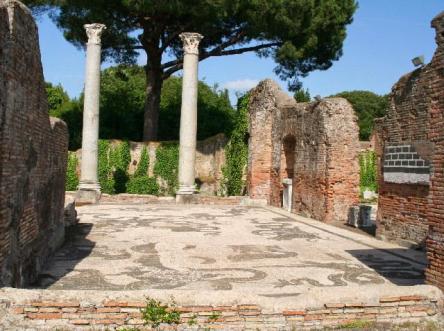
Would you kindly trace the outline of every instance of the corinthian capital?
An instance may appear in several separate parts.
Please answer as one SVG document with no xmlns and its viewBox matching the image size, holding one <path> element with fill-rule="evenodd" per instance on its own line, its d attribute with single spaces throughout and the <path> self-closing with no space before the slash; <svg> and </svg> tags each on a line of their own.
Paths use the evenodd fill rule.
<svg viewBox="0 0 444 331">
<path fill-rule="evenodd" d="M 199 51 L 198 52 L 198 47 L 200 42 L 203 38 L 203 36 L 198 33 L 197 33 L 186 32 L 179 35 L 183 43 L 183 47 L 185 54 L 193 54 L 198 55 Z"/>
<path fill-rule="evenodd" d="M 94 23 L 92 24 L 88 24 L 84 25 L 88 38 L 88 43 L 99 44 L 101 43 L 101 36 L 104 30 L 106 30 L 106 26 L 104 24 Z"/>
</svg>

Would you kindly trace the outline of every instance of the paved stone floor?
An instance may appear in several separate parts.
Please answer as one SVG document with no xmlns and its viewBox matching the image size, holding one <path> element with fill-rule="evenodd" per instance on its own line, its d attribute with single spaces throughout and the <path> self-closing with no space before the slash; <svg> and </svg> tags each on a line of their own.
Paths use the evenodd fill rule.
<svg viewBox="0 0 444 331">
<path fill-rule="evenodd" d="M 320 295 L 329 289 L 333 293 L 373 291 L 377 288 L 423 284 L 424 254 L 305 218 L 292 215 L 277 209 L 224 206 L 128 205 L 111 204 L 107 205 L 85 206 L 78 208 L 80 221 L 67 244 L 60 250 L 41 276 L 38 287 L 56 290 L 95 290 L 122 291 L 147 289 L 160 290 L 187 290 L 224 293 L 232 292 L 251 293 L 264 298 L 292 298 L 315 291 Z"/>
</svg>

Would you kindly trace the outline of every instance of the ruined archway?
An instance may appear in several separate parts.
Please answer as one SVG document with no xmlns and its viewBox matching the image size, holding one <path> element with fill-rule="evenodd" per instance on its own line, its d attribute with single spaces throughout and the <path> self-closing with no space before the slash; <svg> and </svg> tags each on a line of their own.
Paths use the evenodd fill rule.
<svg viewBox="0 0 444 331">
<path fill-rule="evenodd" d="M 281 181 L 282 185 L 281 194 L 281 206 L 288 211 L 292 211 L 292 199 L 294 170 L 295 156 L 296 138 L 291 134 L 284 137 L 282 141 L 281 166 Z"/>
<path fill-rule="evenodd" d="M 270 80 L 264 80 L 252 91 L 249 105 L 250 121 L 250 133 L 248 183 L 250 198 L 265 200 L 272 206 L 282 207 L 283 178 L 290 178 L 293 190 L 292 199 L 292 211 L 326 222 L 337 220 L 346 221 L 349 209 L 359 203 L 359 164 L 358 160 L 359 144 L 357 119 L 353 107 L 343 98 L 332 98 L 306 103 L 298 103 L 282 91 L 276 83 Z"/>
</svg>

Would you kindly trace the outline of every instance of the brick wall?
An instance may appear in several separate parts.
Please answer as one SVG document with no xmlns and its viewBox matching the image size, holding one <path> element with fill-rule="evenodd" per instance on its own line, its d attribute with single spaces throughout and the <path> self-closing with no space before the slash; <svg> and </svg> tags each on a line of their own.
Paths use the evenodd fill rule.
<svg viewBox="0 0 444 331">
<path fill-rule="evenodd" d="M 421 182 L 415 179 L 419 174 L 409 171 L 416 169 L 416 158 L 414 167 L 407 164 L 412 161 L 414 156 L 424 162 L 430 162 L 429 155 L 424 155 L 422 159 L 414 149 L 414 153 L 407 153 L 417 144 L 427 142 L 428 122 L 428 94 L 424 81 L 424 75 L 428 68 L 422 68 L 402 77 L 392 90 L 390 97 L 390 105 L 387 116 L 382 121 L 378 122 L 381 128 L 378 132 L 382 135 L 379 140 L 381 144 L 377 151 L 379 162 L 379 202 L 377 224 L 377 236 L 383 239 L 394 241 L 405 241 L 424 245 L 428 229 L 426 211 L 428 202 L 429 186 L 427 181 Z M 429 171 L 422 175 L 428 176 Z M 412 157 L 412 160 L 406 158 L 404 157 Z"/>
<path fill-rule="evenodd" d="M 430 211 L 439 208 L 439 200 L 430 204 L 439 189 L 439 176 L 442 166 L 437 158 L 439 151 L 439 141 L 443 139 L 442 122 L 438 121 L 443 112 L 442 100 L 444 96 L 442 71 L 443 65 L 443 59 L 442 46 L 439 46 L 431 63 L 404 76 L 394 85 L 390 97 L 390 105 L 387 116 L 377 122 L 377 131 L 379 146 L 377 150 L 379 165 L 379 202 L 377 222 L 377 236 L 384 239 L 400 242 L 407 241 L 421 246 L 425 245 L 430 223 L 429 219 Z M 443 23 L 442 17 L 434 20 L 436 27 Z M 442 39 L 441 32 L 437 29 L 437 40 Z"/>
<path fill-rule="evenodd" d="M 281 136 L 279 127 L 280 115 L 278 105 L 285 102 L 288 97 L 283 94 L 274 82 L 266 80 L 255 89 L 251 95 L 249 103 L 249 156 L 248 165 L 247 184 L 249 196 L 253 199 L 260 199 L 265 200 L 272 205 L 278 206 L 280 199 L 280 163 L 281 147 L 279 143 Z"/>
<path fill-rule="evenodd" d="M 27 8 L 15 1 L 0 0 L 0 161 L 0 286 L 24 286 L 33 281 L 46 258 L 63 241 L 64 235 L 63 217 L 64 201 L 64 192 L 68 137 L 66 125 L 60 120 L 49 118 L 41 63 L 36 24 Z"/>
<path fill-rule="evenodd" d="M 429 65 L 428 83 L 430 96 L 429 113 L 429 131 L 428 136 L 430 140 L 434 145 L 434 154 L 432 160 L 433 173 L 431 179 L 431 186 L 429 198 L 429 205 L 427 211 L 428 224 L 430 225 L 429 235 L 427 239 L 427 254 L 429 262 L 429 266 L 426 272 L 427 281 L 444 289 L 444 11 L 432 21 L 432 26 L 437 30 L 436 39 L 438 46 L 432 61 Z"/>
<path fill-rule="evenodd" d="M 254 303 L 226 305 L 190 305 L 180 306 L 176 309 L 181 313 L 180 324 L 179 328 L 163 325 L 159 328 L 163 330 L 180 329 L 187 329 L 191 320 L 201 328 L 238 330 L 253 329 L 302 329 L 326 327 L 337 327 L 354 321 L 383 322 L 393 325 L 409 322 L 432 321 L 437 321 L 441 315 L 440 311 L 442 303 L 440 297 L 410 294 L 400 296 L 380 297 L 370 302 L 340 301 L 330 302 L 313 307 L 298 307 L 283 309 L 265 309 L 260 305 Z M 0 306 L 4 305 L 6 313 L 1 321 L 6 328 L 13 329 L 23 327 L 35 329 L 62 328 L 80 330 L 94 328 L 107 328 L 112 329 L 124 326 L 143 327 L 143 322 L 141 310 L 145 305 L 145 301 L 139 298 L 83 300 L 71 295 L 69 298 L 63 294 L 58 295 L 58 299 L 54 298 L 55 293 L 44 295 L 37 298 L 21 299 L 30 295 L 24 293 L 20 295 L 16 294 L 14 300 L 4 299 Z"/>
<path fill-rule="evenodd" d="M 323 221 L 346 220 L 350 207 L 359 204 L 359 168 L 358 155 L 360 148 L 356 118 L 352 107 L 345 99 L 337 98 L 307 103 L 297 103 L 290 97 L 281 91 L 278 85 L 272 81 L 266 79 L 252 93 L 249 106 L 250 116 L 250 130 L 248 184 L 250 197 L 254 199 L 266 199 L 268 203 L 274 206 L 281 206 L 282 179 L 291 175 L 293 182 L 293 196 L 292 211 Z"/>
<path fill-rule="evenodd" d="M 389 240 L 400 241 L 407 240 L 422 245 L 426 245 L 429 265 L 426 271 L 427 281 L 444 289 L 444 11 L 431 22 L 436 31 L 437 49 L 430 63 L 404 76 L 394 85 L 390 98 L 390 107 L 386 118 L 377 121 L 377 151 L 379 163 L 379 202 L 377 222 L 377 235 Z M 413 159 L 418 162 L 410 164 Z"/>
</svg>

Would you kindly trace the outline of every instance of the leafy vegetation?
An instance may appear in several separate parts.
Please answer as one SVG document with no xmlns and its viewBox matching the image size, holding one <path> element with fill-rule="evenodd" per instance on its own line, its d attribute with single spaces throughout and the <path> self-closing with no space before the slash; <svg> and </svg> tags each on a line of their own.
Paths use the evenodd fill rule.
<svg viewBox="0 0 444 331">
<path fill-rule="evenodd" d="M 101 139 L 114 139 L 136 141 L 142 141 L 143 135 L 143 110 L 145 102 L 146 79 L 144 69 L 139 66 L 120 65 L 106 69 L 102 72 L 101 86 L 99 135 Z M 220 133 L 226 133 L 232 130 L 235 111 L 231 106 L 227 90 L 218 90 L 217 86 L 211 88 L 203 82 L 199 82 L 198 101 L 198 130 L 197 134 L 199 141 Z M 50 115 L 62 119 L 67 123 L 70 135 L 69 150 L 81 148 L 83 105 L 83 95 L 78 99 L 71 100 L 60 86 L 47 88 L 48 98 L 51 102 Z M 160 129 L 159 139 L 166 141 L 179 140 L 182 82 L 181 78 L 172 77 L 164 83 L 161 97 L 159 125 Z"/>
<path fill-rule="evenodd" d="M 156 162 L 154 168 L 154 177 L 149 177 L 148 173 L 149 163 L 149 155 L 146 147 L 143 148 L 138 166 L 133 175 L 128 175 L 128 167 L 131 160 L 130 147 L 129 142 L 112 143 L 107 140 L 99 140 L 98 153 L 98 174 L 100 186 L 103 193 L 112 194 L 124 193 L 157 195 L 161 194 L 172 195 L 175 193 L 178 186 L 178 159 L 179 151 L 177 143 L 162 143 L 156 151 Z M 69 152 L 67 179 L 67 189 L 71 190 L 75 190 L 78 184 L 78 178 L 76 172 L 77 159 L 74 152 Z M 162 183 L 161 187 L 158 182 Z"/>
<path fill-rule="evenodd" d="M 358 117 L 358 121 L 360 132 L 360 140 L 369 140 L 371 134 L 374 126 L 374 119 L 385 116 L 388 108 L 388 95 L 381 96 L 369 91 L 352 91 L 348 92 L 342 92 L 334 96 L 346 98 L 352 105 Z"/>
<path fill-rule="evenodd" d="M 65 190 L 68 191 L 76 191 L 79 183 L 79 180 L 77 174 L 77 170 L 78 160 L 76 154 L 73 152 L 69 152 L 68 155 L 67 169 L 66 180 Z"/>
<path fill-rule="evenodd" d="M 377 172 L 376 155 L 374 151 L 365 151 L 359 155 L 360 173 L 360 188 L 361 192 L 368 190 L 372 191 L 377 192 L 378 187 L 377 182 Z"/>
<path fill-rule="evenodd" d="M 134 174 L 134 177 L 138 177 L 145 176 L 148 174 L 149 164 L 150 160 L 149 159 L 148 151 L 146 146 L 143 146 L 141 153 L 140 159 L 138 165 L 138 166 Z"/>
<path fill-rule="evenodd" d="M 305 91 L 302 87 L 295 91 L 294 95 L 294 99 L 298 102 L 309 102 L 311 101 L 311 97 L 308 89 L 305 89 Z"/>
<path fill-rule="evenodd" d="M 226 133 L 231 131 L 233 127 L 233 122 L 235 115 L 235 111 L 231 106 L 227 90 L 220 91 L 217 86 L 211 87 L 201 81 L 198 87 L 198 98 L 197 139 L 202 140 L 213 136 L 219 133 Z M 159 140 L 164 141 L 179 140 L 181 100 L 182 90 L 182 79 L 176 77 L 172 77 L 164 83 L 161 99 L 159 121 L 159 131 L 158 136 Z"/>
<path fill-rule="evenodd" d="M 66 92 L 61 85 L 54 86 L 50 83 L 46 83 L 46 89 L 48 100 L 49 115 L 51 116 L 59 118 L 66 122 L 68 126 L 69 138 L 69 150 L 75 150 L 79 148 L 81 144 L 83 122 L 82 107 L 80 101 L 76 99 L 71 100 Z"/>
<path fill-rule="evenodd" d="M 154 328 L 156 328 L 161 324 L 180 324 L 180 313 L 177 309 L 176 303 L 171 298 L 171 302 L 165 304 L 160 301 L 151 298 L 147 298 L 147 302 L 146 307 L 141 310 L 144 324 Z"/>
<path fill-rule="evenodd" d="M 376 326 L 376 323 L 372 321 L 364 320 L 355 320 L 353 321 L 348 322 L 341 324 L 334 328 L 337 329 L 342 329 L 340 330 L 347 329 L 360 330 L 364 329 L 368 329 Z"/>
<path fill-rule="evenodd" d="M 148 151 L 145 145 L 142 149 L 140 160 L 137 168 L 133 176 L 130 176 L 129 180 L 126 186 L 126 193 L 135 194 L 144 194 L 157 195 L 159 192 L 159 186 L 156 178 L 149 177 L 148 173 L 149 165 L 149 158 Z"/>
<path fill-rule="evenodd" d="M 128 182 L 126 188 L 126 193 L 135 194 L 139 194 L 158 195 L 159 191 L 159 186 L 157 182 L 156 178 L 145 175 L 146 176 L 135 177 L 131 177 Z"/>
<path fill-rule="evenodd" d="M 108 28 L 102 39 L 103 56 L 118 63 L 134 63 L 140 49 L 146 53 L 147 62 L 145 68 L 148 79 L 145 99 L 144 116 L 145 120 L 143 140 L 156 140 L 157 136 L 160 105 L 160 96 L 163 82 L 174 73 L 182 69 L 183 63 L 182 43 L 179 38 L 180 33 L 187 31 L 199 32 L 205 36 L 201 43 L 200 61 L 215 56 L 222 56 L 253 52 L 260 56 L 272 58 L 278 64 L 274 71 L 283 79 L 289 81 L 289 87 L 294 90 L 299 86 L 298 77 L 305 75 L 312 71 L 328 69 L 342 54 L 343 42 L 346 36 L 346 26 L 352 22 L 352 17 L 357 7 L 356 0 L 333 0 L 323 1 L 301 0 L 262 0 L 256 1 L 234 0 L 230 1 L 208 0 L 204 2 L 198 1 L 160 1 L 96 0 L 92 1 L 78 0 L 22 0 L 36 12 L 51 8 L 50 17 L 63 32 L 66 39 L 78 47 L 84 47 L 87 38 L 82 25 L 92 22 L 103 22 Z M 168 61 L 164 61 L 164 56 L 169 56 Z"/>
<path fill-rule="evenodd" d="M 127 172 L 128 165 L 131 159 L 129 147 L 129 142 L 123 142 L 113 147 L 110 142 L 106 140 L 99 140 L 98 153 L 98 176 L 102 192 L 110 194 L 122 193 L 126 192 L 126 185 L 129 179 Z"/>
<path fill-rule="evenodd" d="M 154 168 L 154 175 L 161 177 L 163 181 L 165 181 L 167 187 L 165 191 L 165 188 L 162 193 L 171 195 L 175 193 L 178 187 L 178 175 L 179 153 L 179 147 L 177 143 L 163 143 L 156 149 L 156 162 Z"/>
<path fill-rule="evenodd" d="M 208 322 L 215 322 L 221 318 L 222 314 L 218 311 L 213 311 L 209 317 L 208 315 Z"/>
<path fill-rule="evenodd" d="M 58 110 L 62 105 L 70 100 L 68 95 L 61 85 L 61 84 L 55 86 L 51 83 L 47 82 L 45 84 L 45 89 L 47 94 L 48 106 L 50 113 Z"/>
<path fill-rule="evenodd" d="M 248 119 L 248 108 L 249 96 L 248 94 L 238 99 L 238 109 L 235 120 L 234 128 L 229 137 L 230 139 L 225 151 L 226 157 L 226 161 L 222 170 L 223 176 L 223 185 L 224 191 L 223 193 L 229 196 L 242 195 L 245 188 L 245 183 L 243 179 L 244 172 L 248 159 L 248 128 L 249 124 Z"/>
</svg>

